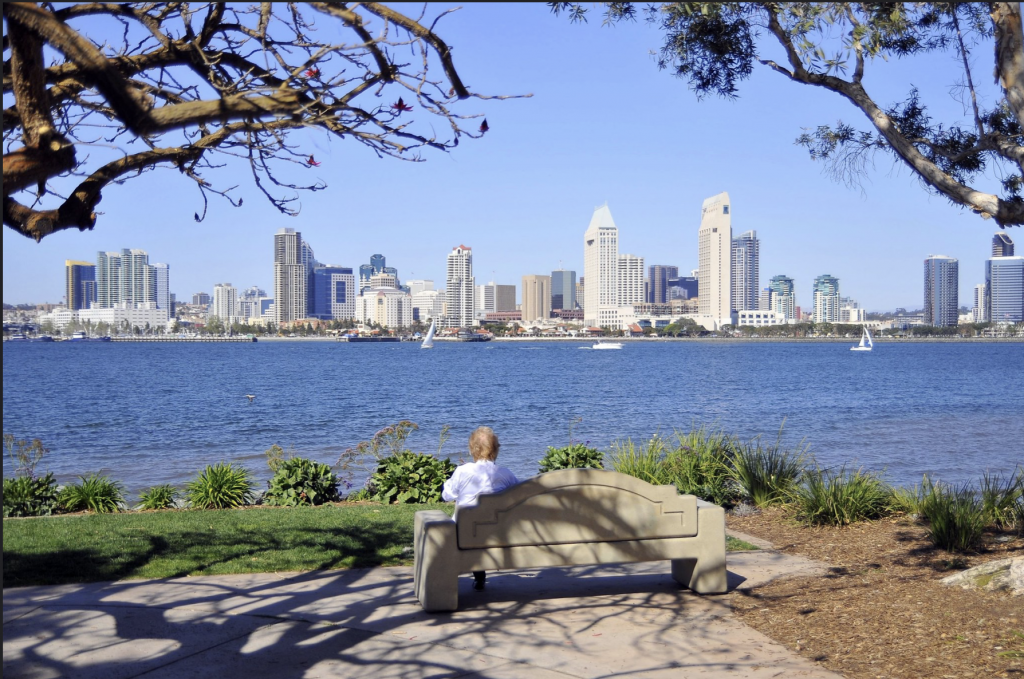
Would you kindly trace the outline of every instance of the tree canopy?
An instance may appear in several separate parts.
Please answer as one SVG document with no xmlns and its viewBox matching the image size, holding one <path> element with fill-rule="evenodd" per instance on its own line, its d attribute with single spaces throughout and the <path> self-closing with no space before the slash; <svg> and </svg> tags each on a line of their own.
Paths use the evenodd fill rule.
<svg viewBox="0 0 1024 679">
<path fill-rule="evenodd" d="M 256 186 L 281 213 L 297 214 L 297 191 L 326 188 L 314 171 L 323 162 L 292 133 L 307 127 L 361 145 L 376 154 L 413 162 L 422 160 L 421 149 L 450 150 L 464 137 L 480 138 L 489 127 L 477 114 L 459 112 L 459 100 L 497 98 L 474 93 L 459 77 L 448 44 L 434 31 L 445 12 L 429 21 L 377 3 L 312 2 L 308 3 L 95 3 L 67 4 L 4 2 L 3 224 L 37 241 L 60 229 L 93 229 L 104 189 L 158 167 L 176 169 L 197 187 L 202 206 L 194 216 L 201 222 L 212 194 L 241 206 L 231 184 L 215 171 L 236 159 L 247 167 Z M 434 131 L 433 122 L 442 121 L 440 134 Z"/>
<path fill-rule="evenodd" d="M 855 183 L 877 151 L 887 152 L 909 167 L 930 189 L 1002 226 L 1024 224 L 1023 178 L 1024 172 L 1024 40 L 1019 3 L 759 3 L 684 2 L 649 5 L 639 11 L 634 3 L 604 3 L 604 22 L 609 24 L 634 20 L 641 15 L 661 29 L 665 39 L 657 55 L 658 66 L 685 80 L 699 98 L 711 93 L 733 98 L 758 64 L 796 83 L 822 88 L 840 95 L 866 116 L 871 128 L 863 131 L 850 124 L 822 125 L 801 135 L 796 141 L 807 148 L 812 159 L 822 161 L 835 178 Z M 936 122 L 917 90 L 909 90 L 904 101 L 884 106 L 868 92 L 864 82 L 865 70 L 879 66 L 878 61 L 940 51 L 956 56 L 957 72 L 949 75 L 969 114 L 969 121 Z M 992 50 L 995 79 L 1003 96 L 988 108 L 979 94 L 980 75 L 971 60 L 974 49 Z M 587 21 L 588 8 L 580 3 L 550 2 L 553 13 L 566 12 L 572 22 Z M 976 184 L 987 179 L 998 189 L 979 189 Z M 768 58 L 781 47 L 782 59 Z"/>
</svg>

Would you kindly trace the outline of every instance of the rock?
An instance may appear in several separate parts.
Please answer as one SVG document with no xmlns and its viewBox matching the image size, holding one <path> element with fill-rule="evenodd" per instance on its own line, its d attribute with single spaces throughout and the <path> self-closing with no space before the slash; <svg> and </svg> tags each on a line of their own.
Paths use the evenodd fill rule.
<svg viewBox="0 0 1024 679">
<path fill-rule="evenodd" d="M 995 592 L 1007 592 L 1013 596 L 1024 595 L 1024 557 L 1012 557 L 989 562 L 946 577 L 940 581 L 944 584 L 969 589 L 975 588 Z"/>
</svg>

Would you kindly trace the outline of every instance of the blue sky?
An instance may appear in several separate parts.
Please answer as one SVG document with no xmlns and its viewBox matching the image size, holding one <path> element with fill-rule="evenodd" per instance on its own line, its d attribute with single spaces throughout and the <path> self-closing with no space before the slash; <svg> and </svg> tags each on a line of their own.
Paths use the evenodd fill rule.
<svg viewBox="0 0 1024 679">
<path fill-rule="evenodd" d="M 921 307 L 923 259 L 933 253 L 960 259 L 960 304 L 969 306 L 997 227 L 924 190 L 911 173 L 882 154 L 859 190 L 835 183 L 793 141 L 803 129 L 844 120 L 866 127 L 859 114 L 835 94 L 794 84 L 760 66 L 741 87 L 739 100 L 696 99 L 685 83 L 657 69 L 648 51 L 660 45 L 660 33 L 642 23 L 606 28 L 595 15 L 588 25 L 572 25 L 538 5 L 470 5 L 442 20 L 437 30 L 451 46 L 462 79 L 476 91 L 489 94 L 533 94 L 529 99 L 463 103 L 459 111 L 485 113 L 492 130 L 481 140 L 466 140 L 450 154 L 427 153 L 425 164 L 377 158 L 363 147 L 310 132 L 295 136 L 323 165 L 308 171 L 330 185 L 326 191 L 302 194 L 299 217 L 282 216 L 260 196 L 241 164 L 221 171 L 245 199 L 242 209 L 214 200 L 204 224 L 192 219 L 202 204 L 194 187 L 174 170 L 157 171 L 105 191 L 100 222 L 92 232 L 65 231 L 35 243 L 4 228 L 3 302 L 60 302 L 64 259 L 95 260 L 96 251 L 138 247 L 171 266 L 171 289 L 182 301 L 221 282 L 272 289 L 272 235 L 282 226 L 300 230 L 322 262 L 355 267 L 381 252 L 403 279 L 431 278 L 442 288 L 446 254 L 459 243 L 473 247 L 476 281 L 520 284 L 521 276 L 565 267 L 582 273 L 583 235 L 594 207 L 607 201 L 619 229 L 620 252 L 644 256 L 646 264 L 671 264 L 686 272 L 695 267 L 701 200 L 724 190 L 731 194 L 734 233 L 755 229 L 761 239 L 761 285 L 777 273 L 796 278 L 798 304 L 809 307 L 813 277 L 826 273 L 840 278 L 840 291 L 871 310 Z M 897 62 L 869 64 L 865 84 L 884 106 L 903 98 L 914 84 L 941 119 L 962 118 L 963 108 L 948 93 L 959 77 L 948 54 Z M 975 59 L 979 80 L 990 82 L 992 50 L 981 48 Z"/>
</svg>

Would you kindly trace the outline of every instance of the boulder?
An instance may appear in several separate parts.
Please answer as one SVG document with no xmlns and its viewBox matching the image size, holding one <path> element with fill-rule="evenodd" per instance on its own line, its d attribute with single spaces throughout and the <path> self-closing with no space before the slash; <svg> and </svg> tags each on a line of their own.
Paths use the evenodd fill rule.
<svg viewBox="0 0 1024 679">
<path fill-rule="evenodd" d="M 991 561 L 944 578 L 940 581 L 944 584 L 969 589 L 975 588 L 995 592 L 1006 592 L 1013 596 L 1024 595 L 1024 557 L 1013 557 Z"/>
</svg>

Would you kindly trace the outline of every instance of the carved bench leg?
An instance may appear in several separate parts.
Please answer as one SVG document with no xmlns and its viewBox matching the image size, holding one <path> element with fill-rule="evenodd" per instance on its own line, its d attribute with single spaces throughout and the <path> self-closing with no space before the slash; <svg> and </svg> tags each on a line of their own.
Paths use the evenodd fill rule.
<svg viewBox="0 0 1024 679">
<path fill-rule="evenodd" d="M 458 606 L 458 577 L 459 571 L 456 523 L 442 511 L 425 511 L 416 513 L 415 542 L 414 586 L 416 597 L 425 611 L 433 612 L 454 611 Z"/>
<path fill-rule="evenodd" d="M 678 559 L 672 560 L 672 576 L 680 584 L 702 594 L 727 592 L 727 582 L 725 552 L 725 534 L 724 509 L 718 506 L 708 505 L 698 508 L 698 534 L 697 553 L 695 558 Z"/>
</svg>

